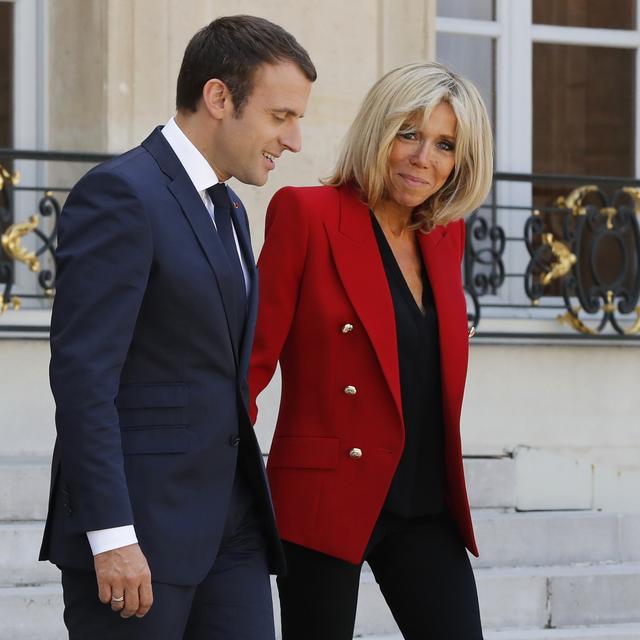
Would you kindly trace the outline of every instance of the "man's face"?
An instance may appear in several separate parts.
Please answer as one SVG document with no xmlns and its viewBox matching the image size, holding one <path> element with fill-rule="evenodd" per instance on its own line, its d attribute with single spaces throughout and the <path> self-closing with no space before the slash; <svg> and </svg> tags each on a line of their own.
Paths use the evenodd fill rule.
<svg viewBox="0 0 640 640">
<path fill-rule="evenodd" d="M 264 185 L 279 156 L 286 150 L 298 152 L 301 148 L 300 118 L 304 115 L 312 84 L 295 64 L 287 62 L 273 65 L 264 63 L 256 70 L 253 89 L 243 106 L 239 115 L 233 112 L 233 105 L 230 100 L 225 108 L 229 111 L 221 121 L 214 169 L 222 181 L 232 176 L 244 183 L 259 186 Z"/>
</svg>

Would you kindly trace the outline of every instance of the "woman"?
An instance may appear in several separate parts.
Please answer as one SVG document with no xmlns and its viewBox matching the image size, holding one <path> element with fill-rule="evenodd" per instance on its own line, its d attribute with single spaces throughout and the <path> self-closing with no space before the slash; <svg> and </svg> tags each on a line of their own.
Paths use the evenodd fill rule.
<svg viewBox="0 0 640 640">
<path fill-rule="evenodd" d="M 348 135 L 333 176 L 320 187 L 281 189 L 268 208 L 265 243 L 260 257 L 261 299 L 249 379 L 255 420 L 255 399 L 272 377 L 278 360 L 282 371 L 282 399 L 268 469 L 280 533 L 284 539 L 289 573 L 278 580 L 284 640 L 343 640 L 352 639 L 361 566 L 367 560 L 405 639 L 474 640 L 482 638 L 475 584 L 465 547 L 477 555 L 464 479 L 459 424 L 468 353 L 468 336 L 461 273 L 465 227 L 462 217 L 481 204 L 489 190 L 492 172 L 492 148 L 489 120 L 474 85 L 436 63 L 420 63 L 393 70 L 377 82 L 366 97 Z"/>
</svg>

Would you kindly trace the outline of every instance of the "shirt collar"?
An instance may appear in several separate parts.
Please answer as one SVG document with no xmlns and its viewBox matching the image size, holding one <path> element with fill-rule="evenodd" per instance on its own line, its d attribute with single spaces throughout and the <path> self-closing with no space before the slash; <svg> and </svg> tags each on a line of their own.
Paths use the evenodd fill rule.
<svg viewBox="0 0 640 640">
<path fill-rule="evenodd" d="M 219 182 L 218 178 L 208 162 L 180 128 L 172 117 L 161 130 L 162 133 L 180 161 L 193 184 L 198 192 L 202 192 Z"/>
</svg>

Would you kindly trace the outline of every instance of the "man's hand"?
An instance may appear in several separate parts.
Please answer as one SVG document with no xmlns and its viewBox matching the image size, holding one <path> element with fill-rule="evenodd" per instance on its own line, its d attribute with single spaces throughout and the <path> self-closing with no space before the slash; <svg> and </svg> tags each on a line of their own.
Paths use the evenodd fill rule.
<svg viewBox="0 0 640 640">
<path fill-rule="evenodd" d="M 148 612 L 152 605 L 153 597 L 150 572 L 147 561 L 138 544 L 132 544 L 94 555 L 94 562 L 98 585 L 98 593 L 100 601 L 105 604 L 111 603 L 112 610 L 120 613 L 121 617 L 128 618 L 134 615 L 141 618 Z"/>
</svg>

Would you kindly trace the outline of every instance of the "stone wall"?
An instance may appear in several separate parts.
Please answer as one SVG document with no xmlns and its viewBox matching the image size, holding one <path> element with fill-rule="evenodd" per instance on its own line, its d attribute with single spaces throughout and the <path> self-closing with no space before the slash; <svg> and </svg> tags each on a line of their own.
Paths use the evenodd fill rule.
<svg viewBox="0 0 640 640">
<path fill-rule="evenodd" d="M 514 505 L 521 510 L 567 509 L 601 509 L 607 511 L 640 511 L 640 430 L 635 392 L 639 352 L 637 347 L 503 344 L 476 343 L 471 348 L 469 373 L 462 419 L 463 451 L 470 458 L 513 458 L 515 469 L 508 482 L 514 483 Z M 3 374 L 0 384 L 3 441 L 1 455 L 50 455 L 54 437 L 54 406 L 47 380 L 49 349 L 45 339 L 21 340 L 0 340 Z M 259 399 L 260 414 L 256 429 L 264 452 L 268 452 L 278 410 L 279 382 L 277 377 Z M 483 481 L 477 474 L 469 478 L 471 491 L 477 493 Z"/>
<path fill-rule="evenodd" d="M 284 154 L 266 187 L 260 189 L 233 183 L 248 208 L 256 251 L 262 244 L 264 211 L 271 196 L 280 186 L 315 184 L 330 172 L 341 140 L 368 88 L 386 71 L 404 63 L 433 58 L 435 47 L 435 0 L 269 0 L 190 0 L 187 11 L 181 0 L 56 0 L 49 10 L 50 31 L 50 149 L 120 152 L 138 144 L 156 125 L 165 123 L 174 112 L 175 84 L 185 46 L 195 31 L 220 15 L 253 14 L 269 19 L 290 30 L 309 52 L 319 73 L 303 123 L 303 150 L 299 155 Z M 82 169 L 74 168 L 62 172 L 55 168 L 55 176 L 68 185 Z"/>
</svg>

